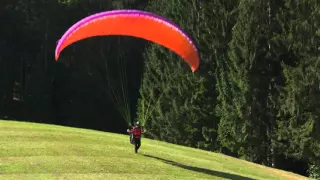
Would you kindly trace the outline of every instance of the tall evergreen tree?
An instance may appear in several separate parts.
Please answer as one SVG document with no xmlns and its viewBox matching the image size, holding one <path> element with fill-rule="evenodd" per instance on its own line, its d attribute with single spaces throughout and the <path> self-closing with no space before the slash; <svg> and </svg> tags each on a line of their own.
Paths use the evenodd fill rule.
<svg viewBox="0 0 320 180">
<path fill-rule="evenodd" d="M 213 111 L 215 98 L 209 90 L 214 85 L 205 77 L 209 75 L 206 70 L 213 66 L 208 63 L 212 63 L 212 56 L 207 53 L 206 45 L 199 44 L 199 49 L 201 53 L 201 68 L 194 74 L 192 74 L 186 64 L 174 54 L 168 50 L 156 45 L 151 46 L 146 54 L 145 68 L 140 92 L 141 96 L 138 106 L 138 119 L 142 119 L 146 121 L 146 126 L 151 129 L 150 135 L 155 138 L 181 144 L 211 149 L 214 149 L 215 138 L 214 133 L 214 127 L 217 123 Z M 202 13 L 205 4 L 195 0 L 187 2 L 176 0 L 166 2 L 159 0 L 155 0 L 150 2 L 148 10 L 167 17 L 180 26 L 193 37 L 196 43 L 208 37 L 209 29 L 202 29 L 206 23 L 203 18 Z M 201 34 L 202 31 L 207 31 L 207 34 Z"/>
<path fill-rule="evenodd" d="M 319 72 L 320 66 L 320 43 L 319 39 L 320 35 L 320 4 L 318 0 L 302 1 L 298 1 L 288 0 L 278 18 L 282 23 L 283 32 L 281 35 L 281 39 L 291 57 L 291 61 L 283 63 L 283 71 L 286 83 L 280 100 L 281 106 L 279 110 L 279 115 L 277 121 L 277 141 L 274 143 L 288 156 L 312 162 L 319 165 L 320 151 L 320 124 L 319 120 L 320 114 L 319 102 L 320 94 L 320 88 L 319 84 L 320 76 Z"/>
<path fill-rule="evenodd" d="M 224 71 L 220 71 L 220 81 L 218 82 L 219 98 L 220 102 L 217 108 L 217 112 L 221 118 L 219 126 L 219 137 L 223 145 L 242 156 L 251 161 L 270 165 L 271 145 L 271 138 L 274 128 L 277 91 L 275 89 L 277 83 L 281 83 L 279 76 L 280 63 L 276 54 L 277 44 L 273 39 L 273 35 L 279 32 L 279 26 L 274 15 L 278 10 L 281 5 L 281 1 L 250 1 L 244 0 L 239 2 L 238 11 L 238 18 L 232 32 L 232 39 L 229 45 L 229 55 L 226 59 Z"/>
</svg>

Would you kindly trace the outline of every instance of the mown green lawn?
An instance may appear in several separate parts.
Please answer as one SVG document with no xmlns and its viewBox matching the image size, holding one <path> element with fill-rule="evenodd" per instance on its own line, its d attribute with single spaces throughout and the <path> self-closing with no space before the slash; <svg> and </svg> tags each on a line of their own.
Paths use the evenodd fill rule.
<svg viewBox="0 0 320 180">
<path fill-rule="evenodd" d="M 133 146 L 129 142 L 129 136 L 117 134 L 81 129 L 50 125 L 0 120 L 0 180 L 9 180 L 42 179 L 46 180 L 55 179 L 104 180 L 109 179 L 114 180 L 121 179 L 140 180 L 144 179 L 153 180 L 161 179 L 165 180 L 174 179 L 191 180 L 212 179 L 242 179 L 246 180 L 255 179 L 280 179 L 282 180 L 307 179 L 307 178 L 288 172 L 273 169 L 258 165 L 234 158 L 219 154 L 186 147 L 180 146 L 143 138 L 141 148 L 138 154 L 134 153 Z"/>
</svg>

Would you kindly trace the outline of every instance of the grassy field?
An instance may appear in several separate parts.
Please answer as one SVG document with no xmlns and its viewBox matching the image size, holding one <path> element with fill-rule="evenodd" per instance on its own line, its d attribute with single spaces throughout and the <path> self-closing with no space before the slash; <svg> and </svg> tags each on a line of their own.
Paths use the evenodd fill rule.
<svg viewBox="0 0 320 180">
<path fill-rule="evenodd" d="M 186 147 L 180 146 L 143 138 L 141 148 L 138 154 L 134 153 L 133 145 L 129 144 L 129 136 L 103 132 L 58 126 L 0 120 L 0 180 L 9 180 L 41 179 L 46 180 L 55 179 L 104 180 L 109 179 L 114 180 L 121 179 L 140 180 L 144 179 L 153 180 L 161 179 L 165 180 L 176 179 L 180 179 L 185 180 L 190 179 L 194 180 L 215 179 L 242 179 L 246 180 L 255 179 L 276 179 L 287 180 L 307 179 L 307 178 L 291 173 L 261 166 L 241 160 L 219 154 Z"/>
</svg>

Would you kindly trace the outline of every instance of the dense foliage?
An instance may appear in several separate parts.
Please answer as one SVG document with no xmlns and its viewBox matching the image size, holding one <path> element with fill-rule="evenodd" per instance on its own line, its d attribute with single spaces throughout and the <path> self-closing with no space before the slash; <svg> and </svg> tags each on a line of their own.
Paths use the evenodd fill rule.
<svg viewBox="0 0 320 180">
<path fill-rule="evenodd" d="M 130 121 L 141 120 L 148 131 L 147 136 L 165 141 L 224 153 L 265 165 L 292 171 L 319 178 L 320 155 L 320 2 L 316 0 L 268 0 L 264 1 L 252 0 L 213 0 L 209 1 L 195 0 L 148 0 L 115 0 L 111 1 L 69 0 L 6 0 L 0 2 L 0 35 L 0 118 L 5 119 L 13 119 L 57 124 L 124 133 Z M 167 17 L 183 28 L 197 43 L 201 56 L 200 70 L 193 74 L 187 65 L 175 54 L 164 47 L 131 37 L 97 37 L 81 41 L 70 46 L 63 53 L 59 62 L 54 62 L 54 51 L 56 42 L 67 28 L 80 19 L 96 12 L 121 8 L 143 9 Z"/>
</svg>

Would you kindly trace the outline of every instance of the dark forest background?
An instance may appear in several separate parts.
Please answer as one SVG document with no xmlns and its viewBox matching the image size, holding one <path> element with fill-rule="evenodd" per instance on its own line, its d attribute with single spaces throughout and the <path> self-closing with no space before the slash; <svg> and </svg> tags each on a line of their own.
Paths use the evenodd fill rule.
<svg viewBox="0 0 320 180">
<path fill-rule="evenodd" d="M 320 24 L 320 1 L 316 0 L 172 0 L 23 0 L 0 0 L 0 118 L 86 128 L 121 133 L 125 133 L 130 121 L 141 120 L 148 131 L 147 137 L 182 145 L 223 153 L 264 165 L 294 172 L 316 178 L 320 178 Z M 79 20 L 91 14 L 103 11 L 123 8 L 146 10 L 166 17 L 182 27 L 197 43 L 201 56 L 200 70 L 193 73 L 182 59 L 172 52 L 156 44 L 132 37 L 96 37 L 77 42 L 64 50 L 58 62 L 54 60 L 55 43 L 69 27 Z"/>
</svg>

